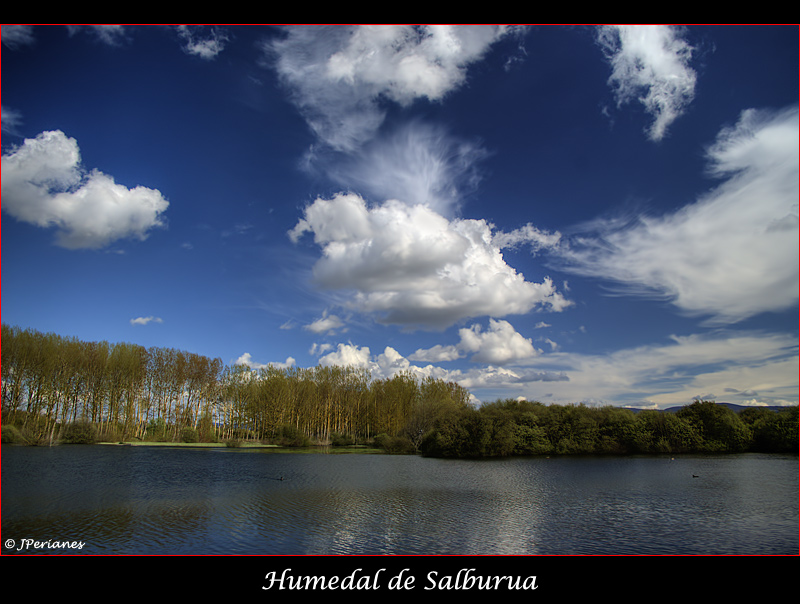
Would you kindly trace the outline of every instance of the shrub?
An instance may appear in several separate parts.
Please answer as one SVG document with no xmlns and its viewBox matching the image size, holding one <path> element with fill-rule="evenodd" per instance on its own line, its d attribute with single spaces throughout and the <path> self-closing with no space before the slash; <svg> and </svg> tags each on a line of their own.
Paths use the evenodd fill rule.
<svg viewBox="0 0 800 604">
<path fill-rule="evenodd" d="M 197 430 L 193 427 L 187 426 L 182 429 L 181 436 L 181 442 L 186 443 L 198 443 L 199 439 Z"/>
<path fill-rule="evenodd" d="M 388 453 L 403 454 L 408 454 L 415 453 L 416 450 L 413 444 L 409 438 L 405 436 L 390 436 L 384 433 L 377 435 L 374 439 L 374 446 L 383 449 Z"/>
<path fill-rule="evenodd" d="M 354 444 L 354 440 L 352 436 L 343 434 L 334 433 L 331 437 L 331 446 L 349 446 Z"/>
<path fill-rule="evenodd" d="M 20 444 L 25 442 L 22 432 L 15 426 L 11 425 L 2 425 L 2 444 Z"/>
<path fill-rule="evenodd" d="M 119 424 L 108 424 L 98 433 L 97 440 L 100 442 L 118 442 L 122 440 L 123 434 Z"/>
<path fill-rule="evenodd" d="M 161 417 L 150 420 L 147 425 L 145 437 L 146 440 L 158 442 L 166 440 L 166 423 Z"/>
<path fill-rule="evenodd" d="M 299 428 L 291 425 L 281 425 L 276 428 L 275 436 L 272 440 L 274 444 L 287 447 L 300 447 L 311 446 L 311 439 L 303 433 Z"/>
<path fill-rule="evenodd" d="M 62 428 L 60 436 L 60 441 L 65 444 L 93 444 L 97 442 L 98 438 L 97 430 L 91 422 L 85 421 L 77 421 L 66 425 Z"/>
</svg>

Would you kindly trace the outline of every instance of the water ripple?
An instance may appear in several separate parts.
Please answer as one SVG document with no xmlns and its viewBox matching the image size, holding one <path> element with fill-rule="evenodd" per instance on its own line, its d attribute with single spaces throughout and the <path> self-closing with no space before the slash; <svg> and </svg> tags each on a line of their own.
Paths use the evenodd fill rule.
<svg viewBox="0 0 800 604">
<path fill-rule="evenodd" d="M 3 447 L 3 536 L 85 541 L 84 553 L 394 554 L 622 554 L 797 553 L 797 457 L 747 455 L 722 457 L 642 458 L 526 458 L 477 462 L 427 459 L 413 456 L 263 454 L 252 451 L 239 452 L 133 448 L 61 447 L 49 452 Z"/>
</svg>

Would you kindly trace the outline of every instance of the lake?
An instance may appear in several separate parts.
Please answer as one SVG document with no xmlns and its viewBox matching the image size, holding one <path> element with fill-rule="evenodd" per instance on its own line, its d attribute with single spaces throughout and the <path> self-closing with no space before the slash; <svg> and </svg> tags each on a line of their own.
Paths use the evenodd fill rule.
<svg viewBox="0 0 800 604">
<path fill-rule="evenodd" d="M 281 453 L 266 449 L 247 449 L 80 445 L 40 447 L 2 446 L 2 504 L 3 554 L 439 554 L 798 554 L 798 456 L 761 454 L 604 457 L 525 457 L 474 461 L 368 454 Z M 81 549 L 61 547 L 67 541 Z"/>
</svg>

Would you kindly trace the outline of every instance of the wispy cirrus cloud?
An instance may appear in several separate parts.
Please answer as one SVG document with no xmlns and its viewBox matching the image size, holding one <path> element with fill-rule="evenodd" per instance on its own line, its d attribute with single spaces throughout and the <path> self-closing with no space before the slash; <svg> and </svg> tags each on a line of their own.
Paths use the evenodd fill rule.
<svg viewBox="0 0 800 604">
<path fill-rule="evenodd" d="M 518 29 L 506 26 L 398 25 L 334 26 L 294 26 L 285 28 L 283 37 L 269 42 L 264 48 L 298 109 L 321 142 L 339 151 L 353 151 L 373 136 L 385 119 L 385 101 L 405 106 L 420 98 L 438 102 L 465 82 L 468 67 L 483 56 L 494 43 Z"/>
<path fill-rule="evenodd" d="M 2 108 L 1 121 L 2 127 L 2 132 L 12 134 L 16 134 L 18 129 L 22 122 L 21 114 L 17 111 L 3 107 Z"/>
<path fill-rule="evenodd" d="M 457 214 L 465 198 L 476 190 L 482 178 L 479 163 L 490 154 L 479 142 L 453 136 L 442 127 L 417 120 L 413 120 L 395 127 L 383 135 L 370 140 L 348 154 L 328 156 L 318 164 L 328 177 L 344 189 L 358 192 L 375 201 L 398 200 L 410 205 L 424 205 L 447 217 L 451 217 Z"/>
<path fill-rule="evenodd" d="M 597 40 L 612 68 L 609 84 L 614 87 L 618 107 L 637 100 L 654 119 L 647 131 L 649 137 L 656 141 L 661 140 L 667 133 L 668 128 L 685 110 L 694 97 L 697 78 L 695 71 L 690 67 L 693 49 L 685 40 L 680 28 L 664 25 L 607 25 L 597 28 Z"/>
<path fill-rule="evenodd" d="M 195 56 L 205 60 L 214 60 L 224 49 L 229 40 L 229 38 L 225 31 L 216 27 L 207 28 L 203 26 L 187 25 L 178 25 L 176 30 L 183 45 L 182 47 L 187 54 Z"/>
<path fill-rule="evenodd" d="M 96 25 L 68 25 L 67 27 L 71 36 L 83 31 L 89 31 L 103 43 L 108 45 L 115 46 L 127 41 L 128 37 L 128 31 L 125 25 L 119 24 L 100 24 Z"/>
<path fill-rule="evenodd" d="M 567 263 L 561 268 L 618 283 L 624 292 L 664 298 L 685 313 L 707 317 L 711 324 L 734 323 L 763 312 L 787 310 L 798 303 L 798 114 L 797 107 L 780 111 L 744 111 L 736 125 L 722 130 L 717 139 L 708 149 L 709 174 L 722 180 L 716 188 L 677 211 L 661 216 L 640 216 L 617 221 L 598 220 L 560 249 L 560 255 Z"/>
<path fill-rule="evenodd" d="M 673 335 L 661 342 L 617 350 L 609 354 L 585 354 L 573 352 L 555 352 L 542 355 L 531 361 L 530 366 L 543 371 L 563 372 L 569 380 L 545 386 L 534 385 L 521 389 L 530 398 L 549 402 L 572 403 L 592 401 L 598 404 L 626 404 L 661 408 L 690 403 L 696 398 L 753 404 L 797 405 L 798 359 L 796 337 L 791 335 L 752 331 L 738 333 L 721 330 L 701 334 Z"/>
<path fill-rule="evenodd" d="M 33 31 L 33 26 L 21 24 L 4 24 L 1 31 L 2 35 L 2 45 L 9 49 L 15 50 L 35 43 L 35 37 Z"/>
</svg>

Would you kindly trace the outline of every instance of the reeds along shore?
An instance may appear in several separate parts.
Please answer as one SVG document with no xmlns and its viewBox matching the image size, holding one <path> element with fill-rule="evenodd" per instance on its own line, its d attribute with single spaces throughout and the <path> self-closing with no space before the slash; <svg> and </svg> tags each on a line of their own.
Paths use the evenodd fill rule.
<svg viewBox="0 0 800 604">
<path fill-rule="evenodd" d="M 752 451 L 798 453 L 798 408 L 792 407 L 779 412 L 755 407 L 736 413 L 712 402 L 698 400 L 675 413 L 577 405 L 545 405 L 537 402 L 500 400 L 473 408 L 468 391 L 455 383 L 403 373 L 384 379 L 372 379 L 368 371 L 350 367 L 278 368 L 271 366 L 257 370 L 178 350 L 84 341 L 2 325 L 2 353 L 3 441 L 30 444 L 61 442 L 131 441 L 265 443 L 286 446 L 369 444 L 390 452 L 449 457 L 486 457 L 507 455 L 726 452 Z"/>
</svg>

